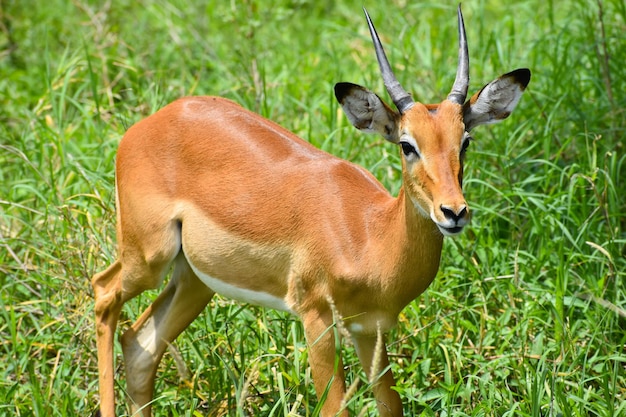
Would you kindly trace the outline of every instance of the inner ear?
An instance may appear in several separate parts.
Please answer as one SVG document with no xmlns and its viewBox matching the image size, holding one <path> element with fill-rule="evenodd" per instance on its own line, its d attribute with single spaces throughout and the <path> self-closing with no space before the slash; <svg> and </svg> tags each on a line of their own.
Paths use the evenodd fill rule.
<svg viewBox="0 0 626 417">
<path fill-rule="evenodd" d="M 521 68 L 503 75 L 497 79 L 486 85 L 467 102 L 464 106 L 464 121 L 466 125 L 466 130 L 469 131 L 474 127 L 481 124 L 486 124 L 497 123 L 508 117 L 516 107 L 519 100 L 530 80 L 530 73 L 529 69 Z"/>
<path fill-rule="evenodd" d="M 386 139 L 394 143 L 398 142 L 397 125 L 398 127 L 399 114 L 394 111 L 377 95 L 364 87 L 350 83 L 339 83 L 335 85 L 335 95 L 350 122 L 358 129 L 368 133 L 379 133 Z"/>
</svg>

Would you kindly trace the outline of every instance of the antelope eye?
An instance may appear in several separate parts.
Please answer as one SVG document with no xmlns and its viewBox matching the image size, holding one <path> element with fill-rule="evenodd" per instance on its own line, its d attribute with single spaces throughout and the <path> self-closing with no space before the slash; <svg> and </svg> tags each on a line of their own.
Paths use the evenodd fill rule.
<svg viewBox="0 0 626 417">
<path fill-rule="evenodd" d="M 419 155 L 417 151 L 414 146 L 407 142 L 403 141 L 399 143 L 402 148 L 402 152 L 406 157 L 410 157 L 412 155 L 416 155 L 414 156 L 419 157 Z"/>
</svg>

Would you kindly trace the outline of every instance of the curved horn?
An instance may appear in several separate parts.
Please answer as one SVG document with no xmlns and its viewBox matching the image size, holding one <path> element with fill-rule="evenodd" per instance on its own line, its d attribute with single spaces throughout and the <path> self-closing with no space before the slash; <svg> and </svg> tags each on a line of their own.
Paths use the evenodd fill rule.
<svg viewBox="0 0 626 417">
<path fill-rule="evenodd" d="M 461 4 L 458 5 L 458 22 L 459 44 L 458 67 L 455 81 L 451 91 L 447 97 L 449 101 L 463 105 L 465 102 L 467 95 L 469 83 L 469 55 L 463 16 L 461 10 Z"/>
<path fill-rule="evenodd" d="M 405 91 L 398 81 L 393 73 L 375 28 L 366 9 L 363 8 L 365 14 L 376 53 L 377 58 L 385 86 L 393 102 L 401 114 L 407 111 L 413 106 L 414 102 L 409 93 Z"/>
</svg>

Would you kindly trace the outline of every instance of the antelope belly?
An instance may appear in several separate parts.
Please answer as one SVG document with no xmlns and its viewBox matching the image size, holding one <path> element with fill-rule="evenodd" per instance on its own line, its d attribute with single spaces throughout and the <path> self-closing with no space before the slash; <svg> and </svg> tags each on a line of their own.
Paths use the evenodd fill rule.
<svg viewBox="0 0 626 417">
<path fill-rule="evenodd" d="M 204 273 L 196 267 L 190 261 L 189 264 L 194 272 L 203 283 L 213 291 L 223 296 L 234 299 L 238 301 L 288 312 L 294 313 L 287 305 L 284 299 L 280 298 L 268 293 L 250 290 L 233 285 L 214 277 L 208 275 Z"/>
</svg>

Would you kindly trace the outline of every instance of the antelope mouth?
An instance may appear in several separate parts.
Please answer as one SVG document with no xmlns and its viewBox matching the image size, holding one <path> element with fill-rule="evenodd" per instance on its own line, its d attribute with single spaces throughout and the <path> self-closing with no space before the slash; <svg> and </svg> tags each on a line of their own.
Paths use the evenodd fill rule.
<svg viewBox="0 0 626 417">
<path fill-rule="evenodd" d="M 455 236 L 459 235 L 462 231 L 464 227 L 465 226 L 460 226 L 446 227 L 439 225 L 437 225 L 439 229 L 444 236 Z"/>
</svg>

